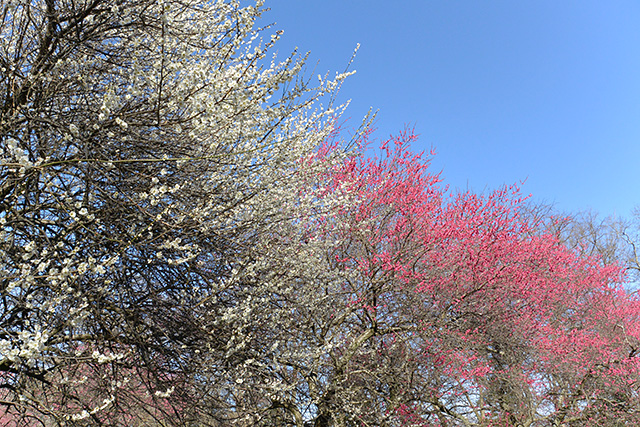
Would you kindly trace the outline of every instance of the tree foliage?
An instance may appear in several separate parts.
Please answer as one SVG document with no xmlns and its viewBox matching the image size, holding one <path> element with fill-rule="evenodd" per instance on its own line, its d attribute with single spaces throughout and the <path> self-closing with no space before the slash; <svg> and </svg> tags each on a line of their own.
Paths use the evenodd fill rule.
<svg viewBox="0 0 640 427">
<path fill-rule="evenodd" d="M 245 6 L 236 1 L 120 0 L 14 0 L 3 3 L 0 48 L 0 145 L 1 298 L 0 315 L 0 397 L 5 425 L 131 426 L 136 425 L 230 426 L 531 426 L 633 425 L 638 423 L 639 299 L 625 289 L 617 249 L 607 253 L 591 236 L 601 237 L 600 231 L 562 234 L 561 223 L 528 211 L 516 188 L 505 188 L 486 195 L 449 193 L 428 169 L 429 159 L 410 152 L 410 131 L 383 143 L 376 157 L 367 151 L 369 135 L 357 132 L 352 144 L 340 140 L 332 101 L 345 73 L 311 86 L 303 77 L 304 60 L 294 55 L 280 62 L 270 56 L 279 33 L 264 42 L 255 23 L 263 11 L 261 2 Z"/>
</svg>

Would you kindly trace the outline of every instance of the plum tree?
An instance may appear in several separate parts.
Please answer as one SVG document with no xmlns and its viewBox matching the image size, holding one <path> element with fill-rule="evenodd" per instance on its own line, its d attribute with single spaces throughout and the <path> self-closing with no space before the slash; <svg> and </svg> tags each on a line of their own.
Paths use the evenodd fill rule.
<svg viewBox="0 0 640 427">
<path fill-rule="evenodd" d="M 251 413 L 251 424 L 270 425 L 288 419 L 293 425 L 336 426 L 380 425 L 471 426 L 505 426 L 614 425 L 619 422 L 636 423 L 638 366 L 638 299 L 623 288 L 623 269 L 564 246 L 554 235 L 539 231 L 538 224 L 522 214 L 523 199 L 516 188 L 506 188 L 483 196 L 470 193 L 448 194 L 439 184 L 439 176 L 428 173 L 428 164 L 408 148 L 414 137 L 408 132 L 382 145 L 380 157 L 350 156 L 320 176 L 311 175 L 299 199 L 320 199 L 313 214 L 293 223 L 284 223 L 270 239 L 259 242 L 258 251 L 266 256 L 241 266 L 231 280 L 241 298 L 211 320 L 228 328 L 227 319 L 234 319 L 241 342 L 229 342 L 228 349 L 246 361 L 225 371 L 228 384 L 242 383 L 243 395 L 229 402 L 228 414 Z M 322 149 L 312 159 L 322 162 Z"/>
<path fill-rule="evenodd" d="M 124 423 L 116 414 L 129 415 L 135 402 L 126 381 L 154 397 L 175 390 L 169 399 L 184 409 L 173 413 L 180 422 L 191 418 L 187 403 L 198 401 L 195 388 L 187 385 L 196 377 L 192 360 L 201 349 L 224 342 L 226 335 L 202 324 L 203 310 L 217 310 L 202 303 L 225 292 L 226 279 L 254 242 L 278 222 L 291 215 L 281 205 L 300 188 L 291 174 L 330 132 L 340 109 L 328 103 L 323 107 L 316 101 L 337 89 L 345 74 L 312 87 L 299 75 L 305 60 L 294 54 L 280 62 L 269 55 L 280 33 L 270 35 L 253 24 L 263 11 L 262 2 L 242 6 L 236 1 L 80 0 L 10 0 L 1 3 L 0 52 L 0 224 L 1 293 L 0 322 L 0 370 L 2 374 L 2 403 L 13 413 L 57 423 Z"/>
</svg>

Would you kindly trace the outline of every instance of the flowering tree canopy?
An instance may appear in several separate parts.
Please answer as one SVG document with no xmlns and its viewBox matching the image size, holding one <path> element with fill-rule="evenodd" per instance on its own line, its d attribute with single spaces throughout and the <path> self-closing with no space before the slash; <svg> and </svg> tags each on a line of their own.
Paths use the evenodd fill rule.
<svg viewBox="0 0 640 427">
<path fill-rule="evenodd" d="M 279 33 L 264 41 L 254 25 L 263 10 L 262 2 L 241 6 L 239 1 L 216 0 L 14 0 L 3 2 L 0 47 L 0 270 L 0 387 L 1 423 L 11 426 L 50 425 L 316 426 L 606 426 L 638 424 L 639 299 L 624 289 L 621 268 L 567 247 L 524 211 L 518 189 L 506 188 L 487 195 L 449 193 L 428 169 L 428 160 L 410 152 L 411 132 L 382 143 L 378 156 L 369 156 L 366 132 L 345 143 L 334 128 L 341 109 L 330 103 L 346 72 L 311 87 L 301 74 L 304 61 L 294 55 L 280 62 L 270 55 Z"/>
<path fill-rule="evenodd" d="M 294 55 L 279 63 L 270 53 L 279 33 L 264 42 L 253 24 L 263 11 L 261 2 L 243 7 L 235 1 L 80 0 L 14 0 L 1 3 L 0 51 L 0 156 L 0 252 L 2 279 L 0 317 L 0 367 L 4 405 L 13 413 L 59 423 L 83 422 L 128 424 L 115 414 L 131 415 L 131 406 L 146 406 L 151 399 L 175 390 L 167 400 L 181 411 L 169 411 L 181 422 L 190 417 L 188 402 L 197 401 L 196 390 L 188 386 L 195 374 L 193 363 L 197 352 L 221 345 L 228 337 L 203 322 L 207 300 L 224 292 L 231 271 L 257 239 L 288 215 L 280 206 L 299 186 L 291 176 L 301 158 L 308 155 L 329 134 L 335 115 L 330 104 L 322 107 L 315 101 L 335 90 L 345 75 L 323 80 L 314 89 L 298 76 L 304 61 Z M 142 390 L 135 400 L 131 389 Z"/>
<path fill-rule="evenodd" d="M 253 264 L 233 277 L 246 288 L 250 282 L 256 294 L 246 298 L 234 309 L 237 317 L 250 313 L 263 319 L 264 328 L 240 335 L 257 339 L 248 348 L 270 349 L 248 354 L 249 360 L 238 373 L 249 390 L 270 398 L 263 405 L 289 412 L 290 419 L 312 418 L 317 426 L 367 425 L 482 426 L 541 426 L 616 425 L 621 422 L 636 424 L 639 328 L 638 299 L 623 288 L 622 269 L 585 256 L 562 245 L 555 236 L 538 232 L 539 225 L 522 214 L 523 201 L 516 188 L 507 188 L 483 196 L 470 193 L 450 195 L 439 184 L 439 176 L 428 173 L 428 164 L 407 148 L 414 136 L 408 133 L 382 144 L 380 158 L 353 156 L 308 186 L 322 208 L 301 223 L 293 234 L 289 225 L 260 250 L 271 255 L 261 261 L 259 273 Z M 257 297 L 280 305 L 260 308 L 253 302 Z M 277 373 L 276 378 L 264 377 L 264 372 Z"/>
</svg>

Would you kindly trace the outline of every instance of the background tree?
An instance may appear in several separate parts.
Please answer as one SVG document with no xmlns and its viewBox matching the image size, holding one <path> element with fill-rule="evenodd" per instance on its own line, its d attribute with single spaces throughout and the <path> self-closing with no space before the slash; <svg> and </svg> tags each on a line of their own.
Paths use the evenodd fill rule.
<svg viewBox="0 0 640 427">
<path fill-rule="evenodd" d="M 551 205 L 543 202 L 535 202 L 531 201 L 522 206 L 522 213 L 536 225 L 536 232 L 549 233 L 555 236 L 560 242 L 581 254 L 599 259 L 601 263 L 608 264 L 619 263 L 625 270 L 626 280 L 631 288 L 635 289 L 640 278 L 640 265 L 638 255 L 638 250 L 640 223 L 640 210 L 636 209 L 633 213 L 631 219 L 613 215 L 603 217 L 596 212 L 590 211 L 572 213 L 560 212 Z"/>
</svg>

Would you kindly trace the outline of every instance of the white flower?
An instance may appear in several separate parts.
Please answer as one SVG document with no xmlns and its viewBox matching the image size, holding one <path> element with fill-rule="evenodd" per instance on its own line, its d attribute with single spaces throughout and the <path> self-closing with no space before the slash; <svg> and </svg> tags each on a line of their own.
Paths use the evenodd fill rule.
<svg viewBox="0 0 640 427">
<path fill-rule="evenodd" d="M 74 420 L 76 421 L 78 420 L 82 420 L 88 418 L 90 415 L 88 411 L 84 410 L 81 413 L 75 414 L 71 417 L 73 421 Z"/>
<path fill-rule="evenodd" d="M 128 128 L 128 124 L 125 121 L 118 117 L 118 118 L 115 119 L 116 124 L 118 124 L 122 129 L 126 129 Z"/>
<path fill-rule="evenodd" d="M 74 137 L 78 137 L 79 135 L 79 131 L 76 125 L 74 124 L 70 124 L 69 126 L 69 130 Z"/>
<path fill-rule="evenodd" d="M 153 394 L 158 397 L 167 398 L 174 392 L 175 388 L 175 387 L 172 386 L 164 392 L 157 391 Z"/>
</svg>

